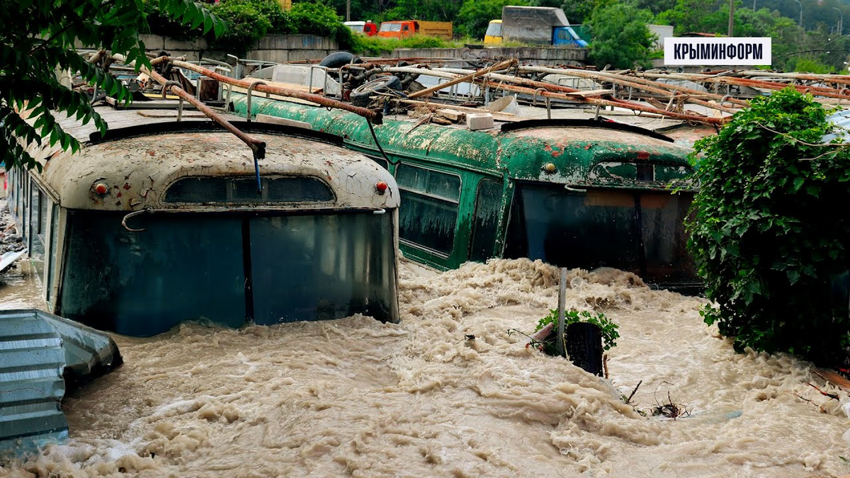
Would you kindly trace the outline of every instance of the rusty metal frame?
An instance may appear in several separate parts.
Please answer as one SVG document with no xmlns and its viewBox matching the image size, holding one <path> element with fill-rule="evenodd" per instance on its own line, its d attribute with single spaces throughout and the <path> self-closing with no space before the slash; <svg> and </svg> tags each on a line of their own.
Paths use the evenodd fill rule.
<svg viewBox="0 0 850 478">
<path fill-rule="evenodd" d="M 252 83 L 247 89 L 246 100 L 247 106 L 247 111 L 246 118 L 247 122 L 251 122 L 252 108 L 252 92 L 256 86 L 261 86 L 268 84 L 262 81 L 257 81 Z M 268 98 L 270 94 L 266 93 L 266 97 Z"/>
<path fill-rule="evenodd" d="M 261 159 L 265 157 L 265 150 L 266 144 L 247 135 L 231 124 L 231 123 L 193 96 L 189 94 L 179 86 L 173 85 L 168 85 L 169 81 L 157 72 L 144 67 L 142 67 L 142 71 L 155 81 L 162 85 L 164 91 L 170 89 L 172 93 L 184 99 L 194 106 L 200 111 L 236 136 L 246 144 L 252 150 L 255 160 Z"/>
<path fill-rule="evenodd" d="M 276 86 L 265 85 L 261 85 L 255 89 L 264 93 L 297 98 L 315 103 L 327 107 L 345 110 L 359 115 L 371 120 L 372 124 L 381 125 L 383 117 L 381 111 L 375 111 L 365 108 L 356 106 L 319 95 Z M 219 82 L 242 88 L 248 88 L 252 82 L 243 80 L 238 80 L 220 74 L 208 69 L 182 61 L 176 60 L 172 60 L 172 64 L 178 67 L 187 69 L 219 81 Z M 162 58 L 170 59 L 167 56 Z"/>
</svg>

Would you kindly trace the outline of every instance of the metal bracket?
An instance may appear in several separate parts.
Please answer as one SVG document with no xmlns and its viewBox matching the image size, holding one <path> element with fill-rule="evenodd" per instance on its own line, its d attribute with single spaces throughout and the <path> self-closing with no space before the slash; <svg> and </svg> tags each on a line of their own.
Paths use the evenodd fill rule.
<svg viewBox="0 0 850 478">
<path fill-rule="evenodd" d="M 168 90 L 168 86 L 173 86 L 182 87 L 181 83 L 174 81 L 167 81 L 162 88 L 162 98 L 164 99 Z M 182 120 L 183 106 L 183 98 L 179 97 L 178 111 L 177 120 L 178 122 Z"/>
<path fill-rule="evenodd" d="M 252 92 L 255 87 L 260 85 L 269 86 L 265 82 L 261 81 L 256 81 L 251 84 L 247 89 L 247 93 L 246 104 L 247 109 L 246 116 L 247 122 L 251 122 L 251 117 L 252 115 L 251 110 Z"/>
<path fill-rule="evenodd" d="M 137 229 L 129 227 L 127 224 L 127 220 L 133 217 L 149 212 L 148 208 L 137 211 L 131 212 L 124 216 L 120 224 L 128 231 L 133 232 L 140 232 L 145 231 L 145 228 L 141 228 Z"/>
<path fill-rule="evenodd" d="M 565 190 L 578 193 L 586 193 L 587 189 L 580 188 L 576 188 L 569 185 L 564 185 Z"/>
</svg>

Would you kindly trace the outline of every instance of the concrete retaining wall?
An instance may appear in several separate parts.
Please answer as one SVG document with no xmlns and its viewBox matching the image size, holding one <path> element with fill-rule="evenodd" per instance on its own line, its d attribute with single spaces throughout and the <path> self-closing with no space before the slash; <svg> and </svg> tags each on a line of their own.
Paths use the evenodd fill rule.
<svg viewBox="0 0 850 478">
<path fill-rule="evenodd" d="M 571 64 L 583 62 L 587 53 L 585 49 L 562 47 L 527 47 L 519 48 L 498 47 L 494 48 L 464 48 L 442 49 L 438 48 L 416 49 L 397 49 L 387 56 L 398 58 L 440 58 L 492 60 L 502 58 L 518 58 L 522 63 L 543 65 L 552 64 Z M 255 48 L 249 51 L 245 58 L 273 62 L 285 62 L 309 60 L 320 60 L 332 52 L 340 50 L 335 40 L 312 35 L 269 35 L 260 40 Z M 210 50 L 208 43 L 205 39 L 182 41 L 156 35 L 139 35 L 147 50 L 155 53 L 165 51 L 174 56 L 185 56 L 189 61 L 197 60 L 201 57 L 219 60 L 226 60 L 226 53 L 222 51 Z"/>
<path fill-rule="evenodd" d="M 427 49 L 396 49 L 391 56 L 398 58 L 447 58 L 491 60 L 505 58 L 518 58 L 521 62 L 539 65 L 580 63 L 585 61 L 587 53 L 586 49 L 562 47 L 521 47 L 517 48 L 505 47 L 495 47 L 491 48 L 466 48 L 444 49 L 433 48 Z"/>
<path fill-rule="evenodd" d="M 309 60 L 320 60 L 332 52 L 338 51 L 339 47 L 335 40 L 313 35 L 266 35 L 245 57 L 250 59 L 277 62 Z M 209 49 L 208 43 L 204 38 L 190 41 L 182 41 L 156 35 L 140 35 L 140 39 L 144 42 L 147 51 L 155 52 L 166 51 L 174 56 L 186 56 L 188 60 L 197 60 L 201 57 L 222 60 L 226 58 L 226 52 Z"/>
</svg>

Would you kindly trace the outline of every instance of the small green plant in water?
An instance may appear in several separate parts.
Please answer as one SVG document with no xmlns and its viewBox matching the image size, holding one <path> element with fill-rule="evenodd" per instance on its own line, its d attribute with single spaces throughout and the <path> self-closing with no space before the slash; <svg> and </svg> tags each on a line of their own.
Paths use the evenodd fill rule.
<svg viewBox="0 0 850 478">
<path fill-rule="evenodd" d="M 588 311 L 578 311 L 574 309 L 565 311 L 564 326 L 565 330 L 571 323 L 584 322 L 594 324 L 600 328 L 603 344 L 604 352 L 616 346 L 616 341 L 619 337 L 618 329 L 618 325 L 606 317 L 604 313 L 599 312 L 594 314 Z M 539 320 L 535 332 L 539 331 L 551 323 L 557 328 L 558 309 L 550 309 L 550 313 L 545 317 Z M 557 355 L 556 344 L 554 339 L 557 335 L 557 332 L 550 337 L 554 338 L 542 341 L 543 351 L 550 355 Z"/>
</svg>

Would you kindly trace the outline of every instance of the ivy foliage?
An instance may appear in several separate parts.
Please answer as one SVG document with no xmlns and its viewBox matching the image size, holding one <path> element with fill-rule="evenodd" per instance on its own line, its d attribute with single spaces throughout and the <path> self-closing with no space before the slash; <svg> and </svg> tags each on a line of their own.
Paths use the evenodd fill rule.
<svg viewBox="0 0 850 478">
<path fill-rule="evenodd" d="M 606 351 L 616 346 L 616 341 L 620 336 L 618 330 L 619 326 L 604 315 L 606 314 L 600 312 L 594 314 L 588 311 L 578 311 L 574 309 L 565 311 L 564 324 L 565 330 L 571 324 L 579 322 L 591 323 L 599 327 L 603 343 L 603 350 Z M 535 330 L 536 332 L 540 330 L 550 323 L 557 325 L 558 309 L 550 309 L 550 313 L 545 317 L 539 320 Z M 555 340 L 557 333 L 551 339 L 543 342 L 543 351 L 550 355 L 557 355 L 557 348 Z"/>
<path fill-rule="evenodd" d="M 715 136 L 704 138 L 695 144 L 695 154 L 700 154 L 696 175 L 701 185 L 692 205 L 692 215 L 687 225 L 690 235 L 689 247 L 713 304 L 707 305 L 701 312 L 707 325 L 717 323 L 721 334 L 734 338 L 735 349 L 741 351 L 745 347 L 768 352 L 787 351 L 823 364 L 838 365 L 847 357 L 850 329 L 846 299 L 837 299 L 831 290 L 831 284 L 850 268 L 847 248 L 850 244 L 850 148 L 837 144 L 821 145 L 822 137 L 833 129 L 825 119 L 827 112 L 809 97 L 787 88 L 768 97 L 757 97 Z"/>
<path fill-rule="evenodd" d="M 95 65 L 86 62 L 75 50 L 78 43 L 87 48 L 102 49 L 125 56 L 128 63 L 135 61 L 136 68 L 150 64 L 139 36 L 147 26 L 147 11 L 141 0 L 112 0 L 108 2 L 97 0 L 18 0 L 3 3 L 0 20 L 4 26 L 0 31 L 0 156 L 6 167 L 41 167 L 26 150 L 31 145 L 60 145 L 63 149 L 77 151 L 80 146 L 77 140 L 62 129 L 54 116 L 55 111 L 74 117 L 84 124 L 93 122 L 101 132 L 106 132 L 107 124 L 94 110 L 85 95 L 62 86 L 56 76 L 57 70 L 78 73 L 83 80 L 121 101 L 129 101 L 131 95 L 121 83 Z M 149 0 L 173 19 L 191 27 L 221 33 L 225 26 L 201 4 L 188 0 Z M 33 120 L 32 124 L 25 122 L 21 115 Z"/>
</svg>

